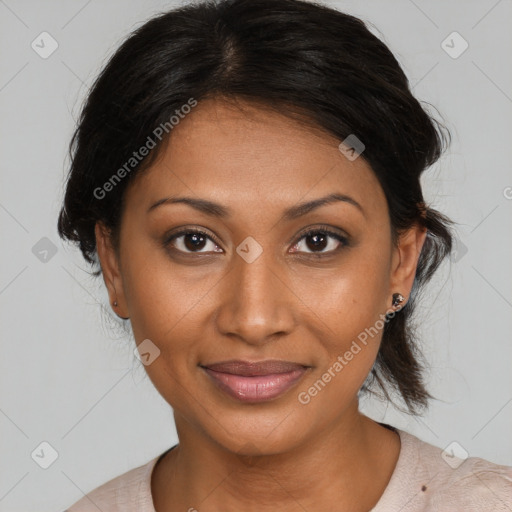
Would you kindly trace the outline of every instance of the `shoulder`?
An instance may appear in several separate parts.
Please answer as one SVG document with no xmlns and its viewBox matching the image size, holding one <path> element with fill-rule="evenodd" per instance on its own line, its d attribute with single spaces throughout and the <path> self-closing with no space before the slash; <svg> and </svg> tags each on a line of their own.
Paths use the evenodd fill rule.
<svg viewBox="0 0 512 512">
<path fill-rule="evenodd" d="M 400 432 L 401 440 L 406 446 L 405 454 L 407 464 L 412 475 L 411 483 L 418 496 L 418 501 L 424 502 L 424 507 L 417 510 L 439 511 L 440 512 L 458 510 L 483 512 L 488 511 L 510 511 L 512 507 L 512 467 L 496 464 L 478 457 L 467 457 L 462 447 L 454 442 L 444 450 L 425 442 L 410 434 Z"/>
<path fill-rule="evenodd" d="M 462 465 L 449 476 L 443 486 L 443 490 L 447 503 L 453 502 L 464 506 L 465 510 L 486 511 L 510 511 L 512 507 L 512 467 L 495 464 L 480 458 L 472 457 L 465 460 Z"/>
<path fill-rule="evenodd" d="M 85 495 L 78 501 L 68 508 L 63 512 L 90 512 L 100 510 L 103 512 L 136 512 L 154 512 L 153 503 L 151 493 L 151 474 L 154 466 L 159 457 L 156 457 L 145 464 L 130 470 L 112 479 L 91 491 Z"/>
</svg>

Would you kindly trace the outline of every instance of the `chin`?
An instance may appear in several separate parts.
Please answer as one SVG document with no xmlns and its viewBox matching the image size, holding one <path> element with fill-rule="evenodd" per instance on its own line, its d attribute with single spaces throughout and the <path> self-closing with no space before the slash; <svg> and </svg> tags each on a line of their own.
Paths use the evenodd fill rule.
<svg viewBox="0 0 512 512">
<path fill-rule="evenodd" d="M 290 408 L 281 408 L 271 412 L 259 410 L 254 409 L 244 413 L 243 411 L 223 412 L 218 422 L 211 419 L 204 418 L 208 423 L 202 425 L 203 430 L 221 446 L 227 451 L 244 456 L 275 455 L 284 453 L 293 449 L 306 441 L 307 434 L 305 430 L 307 426 L 305 419 L 298 419 L 299 411 L 290 410 Z M 299 423 L 303 427 L 300 429 L 296 428 Z"/>
</svg>

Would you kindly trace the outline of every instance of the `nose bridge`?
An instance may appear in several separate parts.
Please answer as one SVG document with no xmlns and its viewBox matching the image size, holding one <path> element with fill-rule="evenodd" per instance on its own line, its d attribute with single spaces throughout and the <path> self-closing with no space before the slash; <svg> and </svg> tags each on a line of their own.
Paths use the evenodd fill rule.
<svg viewBox="0 0 512 512">
<path fill-rule="evenodd" d="M 222 298 L 217 317 L 218 327 L 222 333 L 236 335 L 247 343 L 256 344 L 266 343 L 272 335 L 290 332 L 293 326 L 293 315 L 290 309 L 290 293 L 280 278 L 278 266 L 273 260 L 272 250 L 262 250 L 261 246 L 255 244 L 253 240 L 246 240 L 237 247 L 237 251 L 233 255 L 232 268 L 228 275 L 222 291 Z"/>
</svg>

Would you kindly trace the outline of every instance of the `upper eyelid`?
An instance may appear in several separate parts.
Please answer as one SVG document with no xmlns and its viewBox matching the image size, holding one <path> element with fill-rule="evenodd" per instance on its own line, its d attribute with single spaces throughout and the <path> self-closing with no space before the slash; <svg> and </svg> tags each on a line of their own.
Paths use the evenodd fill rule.
<svg viewBox="0 0 512 512">
<path fill-rule="evenodd" d="M 338 233 L 337 229 L 329 226 L 321 226 L 311 226 L 305 228 L 289 242 L 295 244 L 311 233 L 322 232 L 326 233 L 330 237 L 334 238 L 343 244 L 343 241 L 349 238 L 349 236 L 341 230 Z M 169 244 L 174 240 L 190 233 L 197 233 L 205 236 L 218 246 L 220 245 L 213 236 L 209 234 L 205 229 L 191 227 L 189 228 L 184 228 L 175 233 L 173 233 L 165 237 L 165 244 Z M 200 252 L 196 253 L 200 255 Z"/>
<path fill-rule="evenodd" d="M 218 245 L 219 245 L 214 236 L 213 236 L 205 230 L 197 228 L 183 228 L 183 229 L 164 236 L 165 243 L 168 243 L 175 239 L 186 235 L 192 233 L 202 234 Z"/>
<path fill-rule="evenodd" d="M 294 245 L 310 234 L 319 232 L 320 233 L 326 233 L 328 237 L 333 238 L 343 245 L 349 245 L 349 235 L 343 232 L 339 232 L 333 228 L 323 227 L 314 227 L 307 229 L 297 236 L 296 241 L 291 243 L 295 244 Z M 327 253 L 318 252 L 317 255 L 333 253 L 337 250 L 332 251 L 328 251 Z"/>
</svg>

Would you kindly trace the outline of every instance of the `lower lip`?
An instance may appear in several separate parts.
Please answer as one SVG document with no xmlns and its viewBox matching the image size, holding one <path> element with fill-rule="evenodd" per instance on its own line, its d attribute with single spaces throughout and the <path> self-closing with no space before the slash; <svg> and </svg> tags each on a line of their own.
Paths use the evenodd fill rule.
<svg viewBox="0 0 512 512">
<path fill-rule="evenodd" d="M 203 368 L 218 387 L 232 397 L 243 402 L 261 402 L 274 399 L 284 394 L 298 382 L 307 370 L 306 368 L 300 369 L 285 373 L 249 377 L 219 372 L 207 368 Z"/>
</svg>

